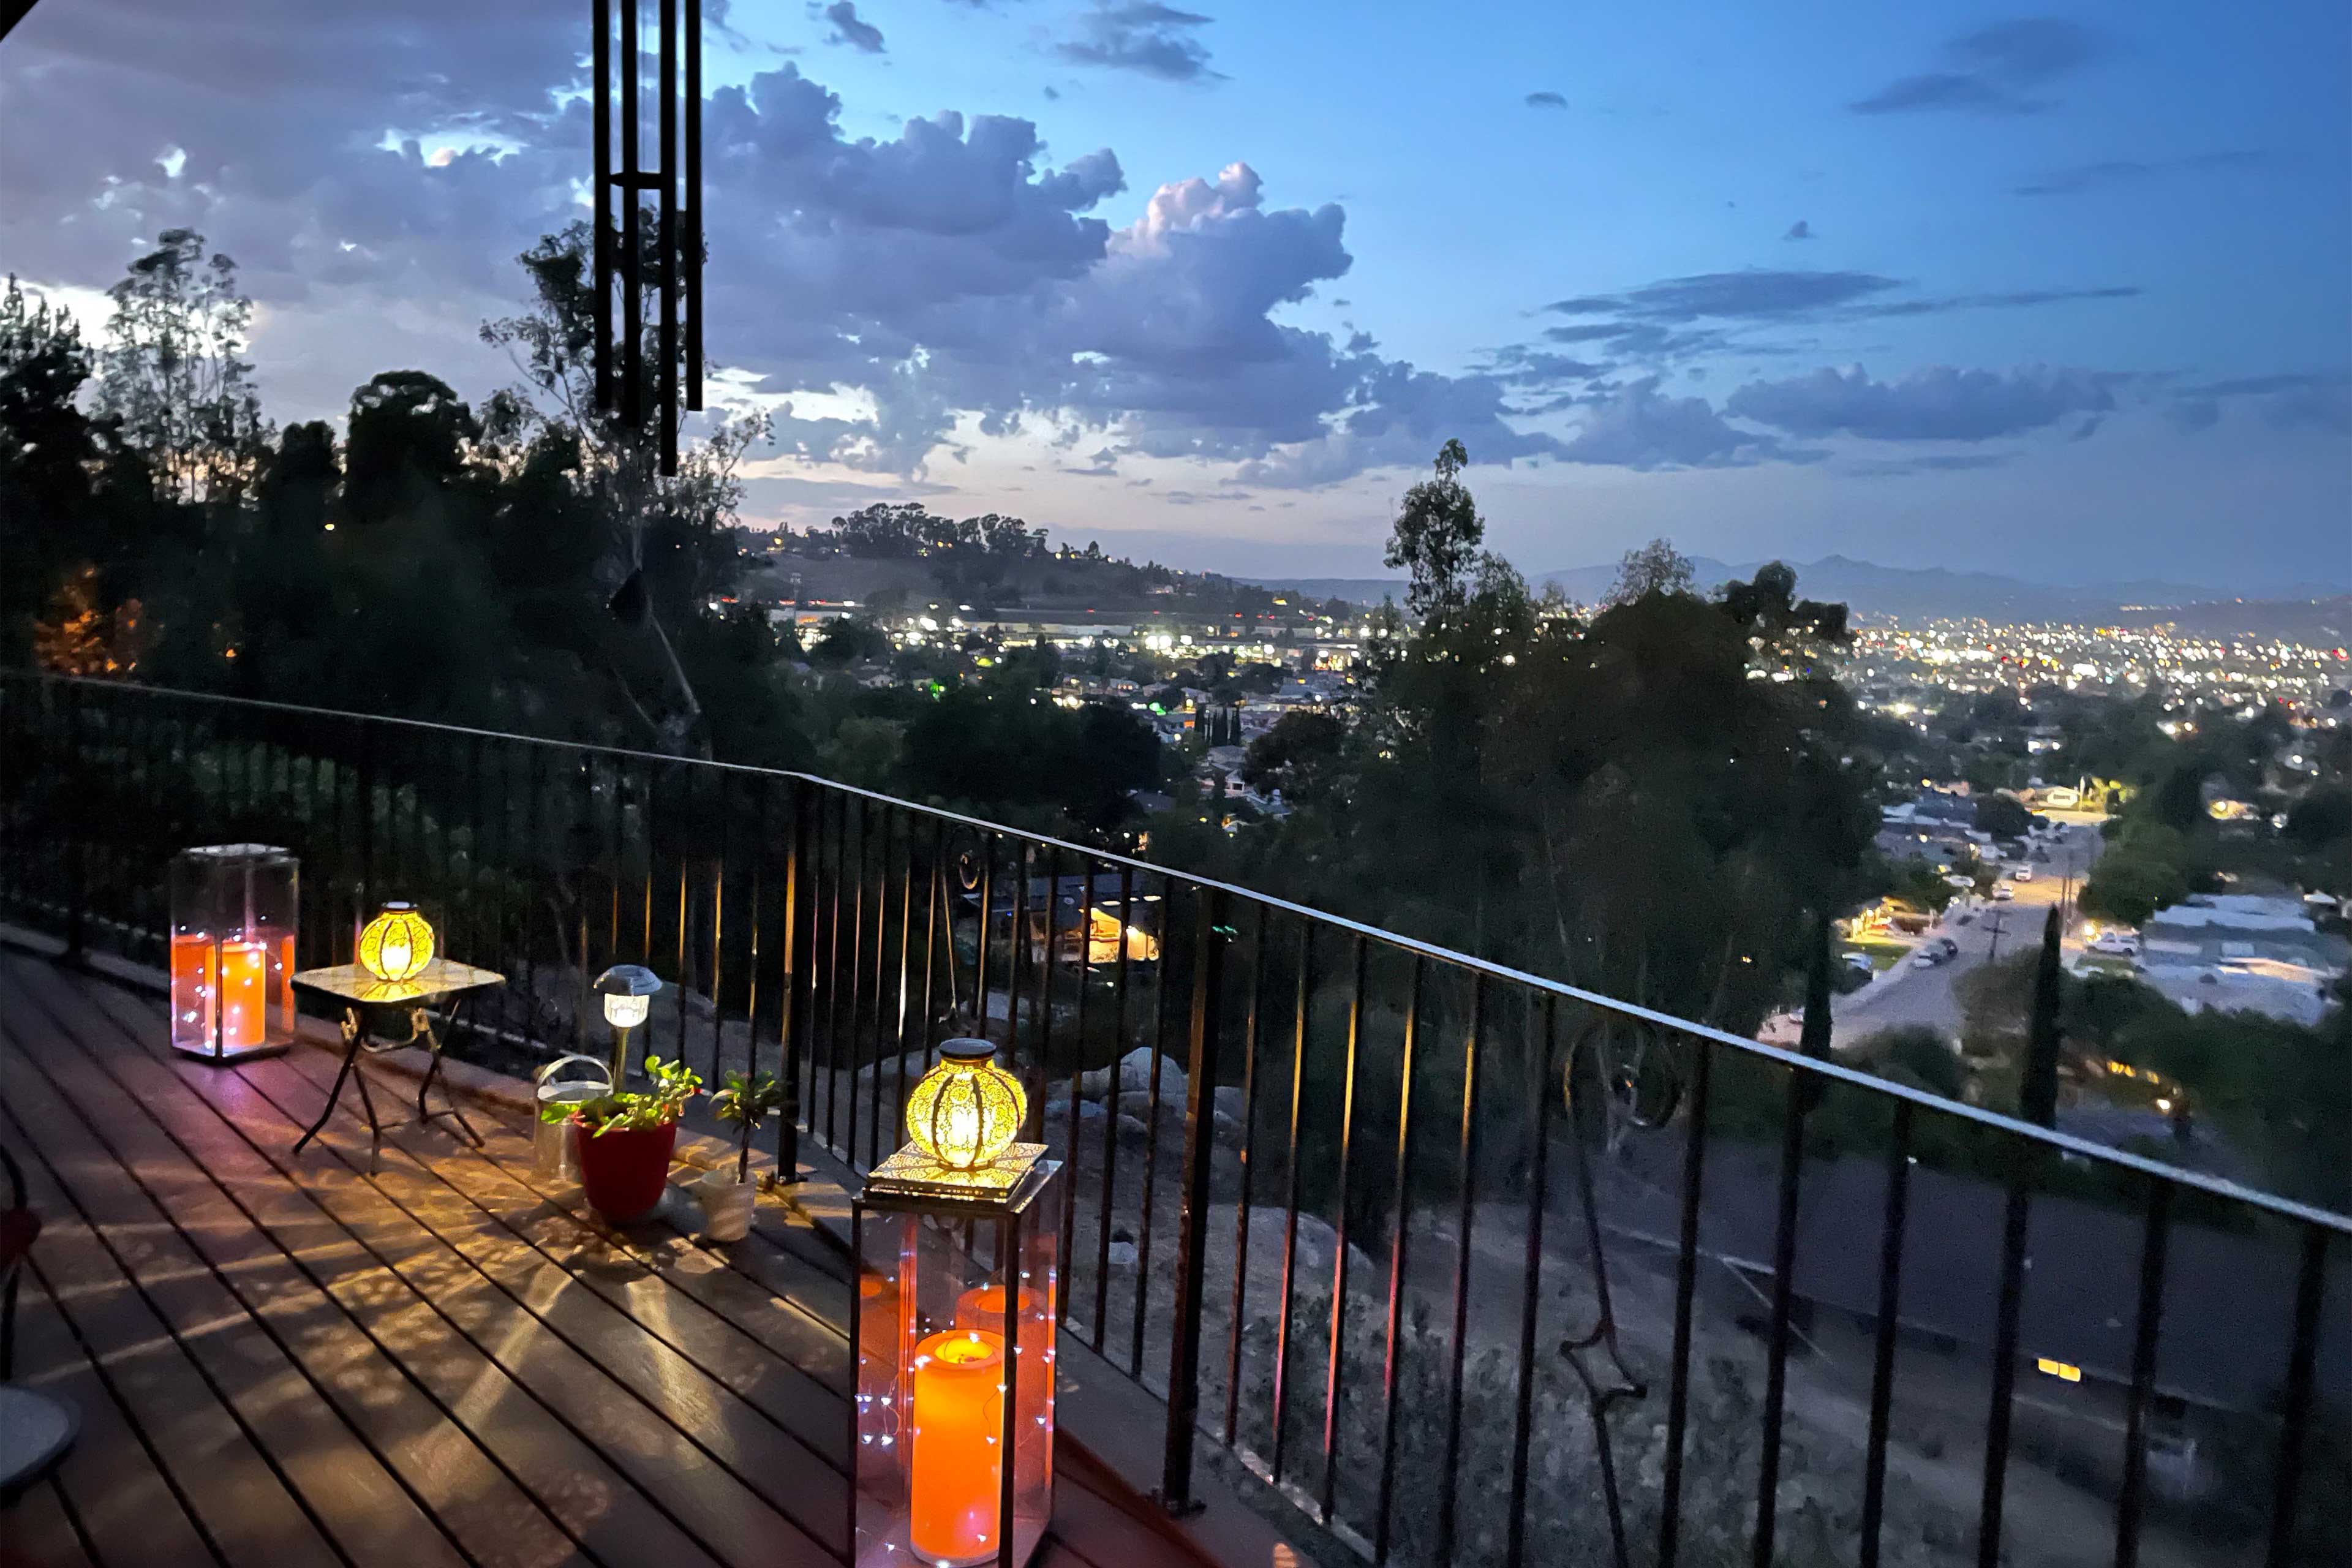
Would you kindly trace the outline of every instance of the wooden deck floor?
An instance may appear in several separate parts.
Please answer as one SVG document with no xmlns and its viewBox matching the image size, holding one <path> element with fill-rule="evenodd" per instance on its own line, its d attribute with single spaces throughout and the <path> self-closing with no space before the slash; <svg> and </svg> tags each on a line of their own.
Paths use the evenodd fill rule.
<svg viewBox="0 0 2352 1568">
<path fill-rule="evenodd" d="M 364 1121 L 342 1112 L 299 1159 L 291 1145 L 323 1102 L 335 1061 L 314 1048 L 226 1069 L 185 1060 L 165 1047 L 158 999 L 19 955 L 0 954 L 0 1137 L 19 1158 L 46 1225 L 23 1285 L 16 1377 L 71 1399 L 83 1419 L 80 1441 L 58 1473 L 0 1518 L 0 1565 L 416 1568 L 582 1563 L 677 1568 L 838 1563 L 846 1532 L 846 1283 L 824 1242 L 767 1211 L 752 1240 L 720 1250 L 660 1222 L 616 1235 L 577 1210 L 573 1190 L 533 1185 L 526 1131 L 471 1110 L 490 1145 L 478 1153 L 440 1130 L 399 1129 L 372 1162 Z M 1153 1568 L 1198 1561 L 1065 1469 L 1047 1568 Z"/>
</svg>

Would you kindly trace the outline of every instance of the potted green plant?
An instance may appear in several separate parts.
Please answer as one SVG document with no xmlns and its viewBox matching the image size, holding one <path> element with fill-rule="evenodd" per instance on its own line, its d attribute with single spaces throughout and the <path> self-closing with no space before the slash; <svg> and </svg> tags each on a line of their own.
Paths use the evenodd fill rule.
<svg viewBox="0 0 2352 1568">
<path fill-rule="evenodd" d="M 679 1121 L 687 1105 L 701 1087 L 701 1079 L 685 1065 L 648 1056 L 644 1064 L 649 1086 L 642 1090 L 618 1089 L 585 1103 L 551 1103 L 541 1112 L 546 1120 L 570 1121 L 583 1191 L 591 1206 L 612 1224 L 629 1225 L 649 1216 L 658 1205 L 666 1186 Z"/>
<path fill-rule="evenodd" d="M 738 1241 L 747 1234 L 753 1210 L 756 1188 L 750 1175 L 751 1140 L 769 1116 L 782 1109 L 784 1098 L 782 1083 L 773 1073 L 728 1072 L 723 1088 L 713 1096 L 712 1111 L 718 1120 L 737 1128 L 739 1157 L 731 1172 L 724 1165 L 709 1172 L 698 1182 L 696 1189 L 705 1209 L 707 1238 L 717 1241 Z"/>
</svg>

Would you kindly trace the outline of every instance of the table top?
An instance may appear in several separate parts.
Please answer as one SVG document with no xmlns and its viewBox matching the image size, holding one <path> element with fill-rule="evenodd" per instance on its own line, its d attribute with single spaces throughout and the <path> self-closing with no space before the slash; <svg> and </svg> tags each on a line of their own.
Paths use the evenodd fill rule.
<svg viewBox="0 0 2352 1568">
<path fill-rule="evenodd" d="M 291 978 L 291 984 L 359 1005 L 404 1005 L 505 983 L 505 978 L 500 973 L 436 958 L 415 978 L 397 982 L 380 980 L 353 963 L 297 972 Z"/>
</svg>

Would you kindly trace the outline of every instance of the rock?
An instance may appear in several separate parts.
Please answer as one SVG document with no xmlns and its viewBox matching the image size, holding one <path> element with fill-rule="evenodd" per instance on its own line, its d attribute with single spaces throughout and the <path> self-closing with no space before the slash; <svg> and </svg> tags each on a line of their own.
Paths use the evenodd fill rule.
<svg viewBox="0 0 2352 1568">
<path fill-rule="evenodd" d="M 1221 1120 L 1232 1121 L 1237 1124 L 1242 1121 L 1244 1109 L 1244 1095 L 1240 1086 L 1225 1085 L 1217 1087 L 1213 1092 L 1215 1110 Z"/>
<path fill-rule="evenodd" d="M 1146 1124 L 1134 1117 L 1122 1112 L 1118 1119 L 1118 1131 L 1121 1140 L 1139 1144 L 1149 1142 L 1150 1132 Z"/>
<path fill-rule="evenodd" d="M 1139 1249 L 1133 1242 L 1115 1239 L 1108 1247 L 1108 1259 L 1112 1267 L 1131 1268 L 1138 1262 Z"/>
<path fill-rule="evenodd" d="M 1131 1092 L 1149 1093 L 1151 1083 L 1152 1064 L 1156 1053 L 1149 1046 L 1136 1047 L 1121 1058 L 1117 1068 L 1117 1086 L 1122 1095 Z M 1164 1060 L 1160 1067 L 1160 1098 L 1164 1103 L 1182 1104 L 1187 1094 L 1187 1073 L 1173 1058 Z M 1112 1081 L 1111 1068 L 1100 1068 L 1080 1075 L 1079 1085 L 1082 1094 L 1099 1100 L 1109 1090 Z"/>
</svg>

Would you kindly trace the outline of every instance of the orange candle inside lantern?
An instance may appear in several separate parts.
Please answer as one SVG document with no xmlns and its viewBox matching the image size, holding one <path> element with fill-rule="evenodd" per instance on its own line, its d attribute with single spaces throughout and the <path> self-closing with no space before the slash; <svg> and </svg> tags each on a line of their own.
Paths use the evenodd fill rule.
<svg viewBox="0 0 2352 1568">
<path fill-rule="evenodd" d="M 263 942 L 249 940 L 221 942 L 219 952 L 219 983 L 222 1026 L 220 1043 L 223 1049 L 235 1050 L 256 1047 L 263 1042 L 268 990 L 268 950 Z"/>
<path fill-rule="evenodd" d="M 917 1345 L 912 1365 L 912 1430 L 909 1457 L 910 1543 L 916 1552 L 934 1563 L 975 1563 L 997 1551 L 1005 1367 L 1001 1338 L 969 1328 L 932 1335 Z"/>
<path fill-rule="evenodd" d="M 1031 1453 L 1044 1438 L 1052 1401 L 1050 1342 L 1042 1347 L 1035 1342 L 1048 1334 L 1036 1324 L 1039 1298 L 1025 1287 L 1017 1295 L 1024 1337 L 1020 1338 L 1022 1367 L 1015 1372 L 1017 1447 Z M 1000 1284 L 970 1289 L 959 1295 L 955 1320 L 958 1329 L 981 1331 L 1002 1340 L 1005 1328 L 1005 1288 Z M 1026 1478 L 1031 1461 L 1024 1458 L 1015 1468 Z"/>
<path fill-rule="evenodd" d="M 173 1041 L 210 1043 L 214 1014 L 216 946 L 211 938 L 204 933 L 173 934 L 170 945 L 171 1003 Z"/>
</svg>

